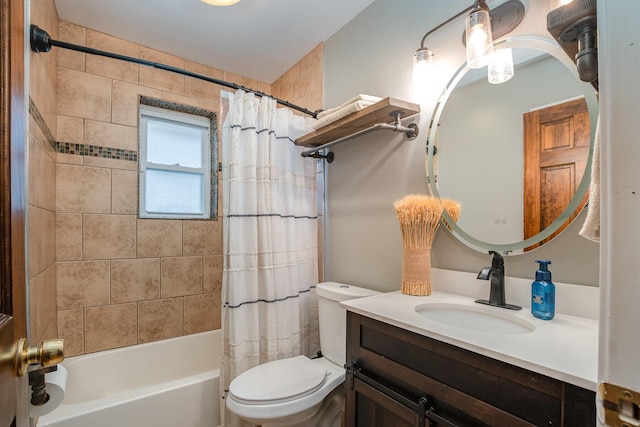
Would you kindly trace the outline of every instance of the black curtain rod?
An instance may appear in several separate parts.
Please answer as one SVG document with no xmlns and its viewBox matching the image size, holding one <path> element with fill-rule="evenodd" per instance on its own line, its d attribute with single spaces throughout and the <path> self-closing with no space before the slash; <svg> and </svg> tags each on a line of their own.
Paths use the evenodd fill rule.
<svg viewBox="0 0 640 427">
<path fill-rule="evenodd" d="M 203 80 L 234 89 L 241 89 L 247 92 L 251 92 L 259 96 L 264 96 L 273 98 L 277 103 L 298 111 L 315 118 L 323 110 L 312 111 L 291 103 L 287 101 L 276 98 L 268 94 L 230 82 L 206 76 L 168 65 L 113 53 L 64 42 L 51 39 L 48 33 L 44 30 L 35 25 L 30 25 L 30 40 L 31 50 L 37 53 L 44 52 L 49 52 L 52 46 L 117 59 L 148 66 L 167 71 Z"/>
</svg>

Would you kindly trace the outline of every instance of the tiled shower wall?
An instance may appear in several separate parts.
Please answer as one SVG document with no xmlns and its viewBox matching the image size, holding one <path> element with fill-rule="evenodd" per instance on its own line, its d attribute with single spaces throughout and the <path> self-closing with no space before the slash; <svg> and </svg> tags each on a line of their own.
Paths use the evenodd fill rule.
<svg viewBox="0 0 640 427">
<path fill-rule="evenodd" d="M 219 124 L 223 114 L 219 97 L 221 86 L 152 68 L 67 50 L 55 49 L 57 53 L 57 103 L 56 138 L 59 148 L 55 178 L 55 225 L 58 335 L 65 340 L 66 354 L 70 356 L 220 328 L 220 293 L 222 270 L 222 217 L 212 221 L 137 219 L 137 131 L 138 96 L 142 95 L 217 112 Z M 59 22 L 58 38 L 63 41 L 170 65 L 271 93 L 272 86 L 215 69 L 66 22 Z M 294 94 L 300 104 L 310 109 L 322 107 L 322 46 L 319 46 L 274 85 L 281 93 Z"/>
<path fill-rule="evenodd" d="M 56 203 L 55 197 L 56 183 L 56 153 L 54 149 L 56 128 L 56 80 L 57 68 L 55 55 L 39 55 L 31 52 L 29 56 L 29 101 L 27 144 L 26 151 L 28 155 L 27 163 L 28 199 L 27 215 L 28 245 L 28 260 L 30 339 L 30 344 L 34 345 L 45 338 L 57 337 L 56 292 L 55 217 Z M 50 30 L 51 37 L 56 38 L 58 19 L 53 0 L 30 0 L 30 16 L 33 23 Z"/>
</svg>

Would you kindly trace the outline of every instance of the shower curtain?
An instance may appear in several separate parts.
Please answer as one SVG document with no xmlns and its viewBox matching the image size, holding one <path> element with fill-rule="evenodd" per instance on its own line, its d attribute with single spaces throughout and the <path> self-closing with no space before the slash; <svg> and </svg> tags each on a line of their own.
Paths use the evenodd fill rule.
<svg viewBox="0 0 640 427">
<path fill-rule="evenodd" d="M 224 259 L 222 302 L 223 359 L 221 373 L 221 414 L 224 426 L 244 425 L 238 418 L 225 409 L 225 400 L 231 380 L 248 369 L 266 362 L 302 354 L 310 356 L 319 350 L 315 289 L 318 279 L 316 160 L 300 157 L 302 148 L 292 144 L 295 139 L 307 132 L 306 118 L 294 115 L 290 109 L 276 108 L 275 100 L 239 90 L 234 94 L 229 94 L 229 110 L 222 129 L 223 193 L 223 237 Z"/>
</svg>

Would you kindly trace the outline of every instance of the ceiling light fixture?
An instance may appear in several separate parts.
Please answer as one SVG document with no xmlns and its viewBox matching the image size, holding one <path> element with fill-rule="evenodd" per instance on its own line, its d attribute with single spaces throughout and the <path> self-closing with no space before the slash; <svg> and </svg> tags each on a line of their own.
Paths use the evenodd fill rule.
<svg viewBox="0 0 640 427">
<path fill-rule="evenodd" d="M 237 3 L 241 0 L 201 0 L 202 2 L 215 6 L 229 6 Z"/>
</svg>

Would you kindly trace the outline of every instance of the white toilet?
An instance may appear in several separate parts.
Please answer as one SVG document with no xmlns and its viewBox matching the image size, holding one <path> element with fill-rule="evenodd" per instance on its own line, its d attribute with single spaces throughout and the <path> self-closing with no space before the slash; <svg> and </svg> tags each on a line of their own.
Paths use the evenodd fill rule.
<svg viewBox="0 0 640 427">
<path fill-rule="evenodd" d="M 309 427 L 340 427 L 340 414 L 344 401 L 344 391 L 342 387 L 345 377 L 346 329 L 346 311 L 339 306 L 338 302 L 372 295 L 379 292 L 333 282 L 325 282 L 317 285 L 316 290 L 318 305 L 320 344 L 323 357 L 312 359 L 305 356 L 299 356 L 266 363 L 250 369 L 240 375 L 231 382 L 226 403 L 229 410 L 246 420 L 264 427 L 302 426 Z"/>
</svg>

